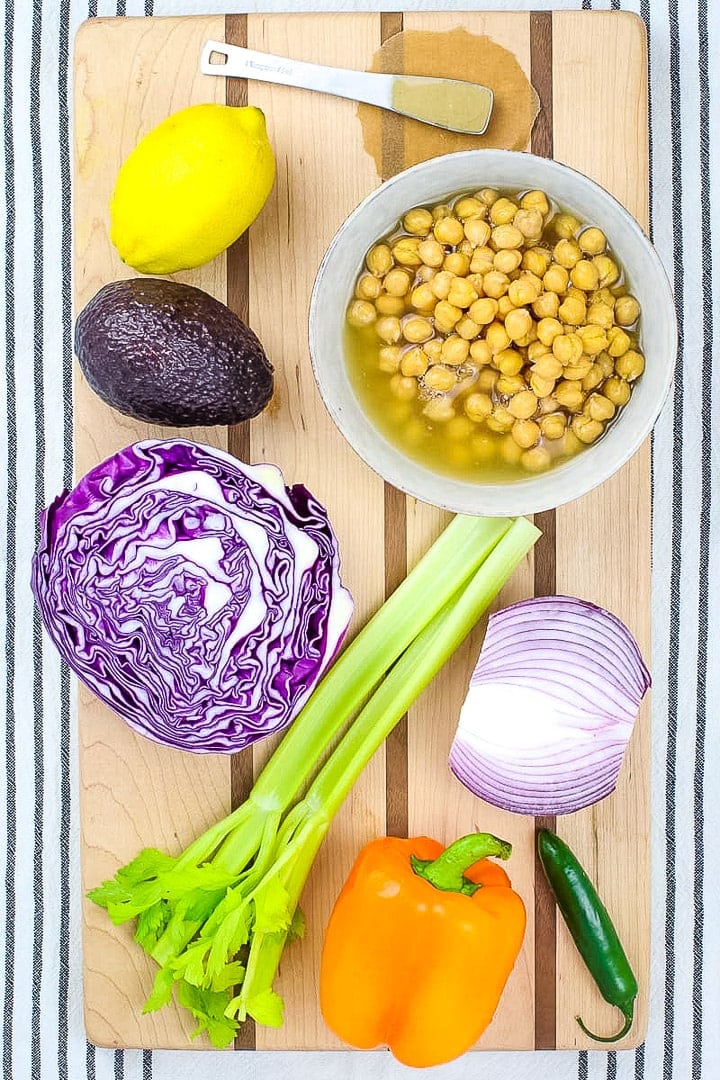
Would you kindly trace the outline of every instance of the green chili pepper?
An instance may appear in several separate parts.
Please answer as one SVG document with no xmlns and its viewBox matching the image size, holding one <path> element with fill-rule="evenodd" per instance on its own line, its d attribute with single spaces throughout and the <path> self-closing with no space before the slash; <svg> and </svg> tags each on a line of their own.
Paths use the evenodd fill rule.
<svg viewBox="0 0 720 1080">
<path fill-rule="evenodd" d="M 615 1035 L 610 1037 L 599 1036 L 589 1031 L 580 1017 L 576 1017 L 577 1023 L 587 1036 L 599 1042 L 616 1042 L 627 1034 L 633 1022 L 634 1006 L 638 991 L 637 981 L 610 917 L 586 873 L 568 846 L 556 834 L 544 829 L 538 832 L 537 840 L 539 857 L 555 899 L 572 937 L 603 998 L 621 1011 L 625 1019 L 624 1027 Z"/>
</svg>

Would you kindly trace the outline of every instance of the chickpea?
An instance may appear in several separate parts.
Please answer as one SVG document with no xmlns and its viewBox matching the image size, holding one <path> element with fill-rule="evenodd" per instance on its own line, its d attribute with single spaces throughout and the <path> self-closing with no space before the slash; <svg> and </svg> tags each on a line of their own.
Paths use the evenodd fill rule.
<svg viewBox="0 0 720 1080">
<path fill-rule="evenodd" d="M 393 256 L 389 246 L 385 244 L 377 244 L 368 253 L 366 257 L 366 265 L 370 273 L 381 277 L 389 271 L 393 265 Z"/>
<path fill-rule="evenodd" d="M 461 309 L 451 304 L 446 300 L 438 302 L 435 308 L 434 315 L 435 329 L 441 333 L 450 333 L 463 314 Z"/>
<path fill-rule="evenodd" d="M 542 278 L 550 266 L 552 257 L 550 252 L 544 248 L 537 246 L 533 248 L 526 249 L 523 255 L 522 266 L 529 271 Z"/>
<path fill-rule="evenodd" d="M 426 239 L 419 244 L 417 250 L 418 255 L 423 264 L 433 268 L 437 268 L 441 267 L 445 258 L 445 251 L 441 244 L 433 239 Z"/>
<path fill-rule="evenodd" d="M 510 345 L 510 338 L 503 324 L 499 322 L 493 322 L 488 326 L 485 334 L 485 338 L 493 354 L 496 354 L 505 349 Z"/>
<path fill-rule="evenodd" d="M 402 330 L 405 340 L 411 343 L 421 343 L 430 340 L 433 336 L 433 325 L 429 320 L 420 316 L 411 316 L 405 320 L 402 326 Z"/>
<path fill-rule="evenodd" d="M 423 409 L 423 413 L 429 420 L 439 423 L 446 423 L 454 417 L 455 411 L 453 403 L 451 400 L 445 397 L 438 397 L 427 402 Z"/>
<path fill-rule="evenodd" d="M 607 334 L 607 352 L 614 358 L 618 358 L 628 351 L 631 345 L 631 340 L 628 334 L 619 327 L 615 326 L 610 328 Z"/>
<path fill-rule="evenodd" d="M 552 219 L 551 226 L 556 236 L 561 239 L 570 239 L 575 236 L 580 226 L 580 222 L 572 215 L 568 213 L 559 213 Z"/>
<path fill-rule="evenodd" d="M 512 436 L 518 446 L 524 449 L 529 449 L 537 444 L 540 437 L 541 431 L 539 425 L 532 420 L 528 419 L 519 419 L 514 424 L 512 430 Z"/>
<path fill-rule="evenodd" d="M 613 259 L 606 255 L 598 255 L 592 259 L 598 271 L 599 277 L 599 284 L 602 288 L 613 285 L 619 279 L 619 269 Z"/>
<path fill-rule="evenodd" d="M 391 296 L 398 297 L 404 297 L 410 289 L 412 280 L 412 276 L 408 271 L 398 267 L 394 267 L 385 276 L 382 283 L 386 293 Z"/>
<path fill-rule="evenodd" d="M 644 372 L 645 362 L 643 355 L 638 351 L 634 349 L 630 349 L 615 361 L 615 370 L 618 376 L 629 382 L 633 382 Z"/>
<path fill-rule="evenodd" d="M 582 387 L 584 391 L 591 391 L 601 384 L 605 376 L 603 374 L 601 367 L 597 363 L 593 363 L 589 370 L 582 379 Z"/>
<path fill-rule="evenodd" d="M 520 307 L 534 303 L 540 295 L 542 288 L 541 282 L 534 275 L 526 274 L 521 274 L 519 278 L 510 282 L 508 289 L 508 295 L 515 306 Z"/>
<path fill-rule="evenodd" d="M 484 297 L 473 302 L 470 307 L 468 313 L 471 319 L 482 326 L 490 324 L 494 320 L 498 310 L 498 303 L 495 299 L 488 297 Z"/>
<path fill-rule="evenodd" d="M 436 269 L 424 264 L 418 268 L 416 272 L 416 280 L 418 283 L 429 282 L 436 276 Z"/>
<path fill-rule="evenodd" d="M 366 300 L 375 300 L 379 296 L 382 289 L 382 284 L 378 278 L 368 273 L 361 276 L 358 281 L 356 286 L 355 293 L 356 298 Z"/>
<path fill-rule="evenodd" d="M 640 313 L 640 307 L 636 298 L 630 295 L 626 295 L 617 299 L 614 311 L 615 320 L 619 325 L 627 327 L 631 326 L 638 320 Z"/>
<path fill-rule="evenodd" d="M 435 238 L 439 243 L 454 246 L 460 243 L 465 237 L 464 231 L 462 223 L 453 217 L 444 217 L 434 224 L 433 233 Z"/>
<path fill-rule="evenodd" d="M 425 352 L 419 347 L 415 347 L 404 353 L 401 360 L 400 367 L 403 376 L 412 377 L 418 377 L 424 375 L 428 367 L 428 358 Z"/>
<path fill-rule="evenodd" d="M 498 306 L 498 317 L 503 320 L 504 320 L 511 311 L 515 310 L 515 306 L 509 296 L 506 294 L 497 300 Z"/>
<path fill-rule="evenodd" d="M 607 240 L 605 234 L 598 228 L 594 227 L 590 227 L 583 230 L 578 237 L 578 242 L 582 251 L 587 254 L 594 256 L 603 253 L 607 245 Z"/>
<path fill-rule="evenodd" d="M 608 338 L 603 329 L 599 326 L 590 324 L 578 327 L 577 334 L 581 338 L 584 353 L 592 357 L 596 356 L 607 348 L 608 344 Z"/>
<path fill-rule="evenodd" d="M 509 275 L 520 267 L 522 259 L 521 251 L 514 249 L 501 249 L 495 253 L 493 261 L 493 268 L 508 275 Z"/>
<path fill-rule="evenodd" d="M 602 433 L 604 429 L 602 423 L 588 416 L 581 414 L 573 418 L 572 425 L 572 429 L 577 438 L 583 443 L 589 444 L 595 441 Z"/>
<path fill-rule="evenodd" d="M 537 336 L 534 322 L 527 334 L 516 340 L 515 344 L 525 349 L 529 348 L 530 345 L 537 340 Z"/>
<path fill-rule="evenodd" d="M 377 299 L 375 304 L 378 315 L 400 317 L 406 312 L 406 305 L 405 298 L 401 297 L 391 296 L 386 293 L 382 293 Z"/>
<path fill-rule="evenodd" d="M 433 218 L 431 213 L 425 208 L 416 208 L 407 212 L 403 219 L 403 227 L 409 233 L 421 236 L 427 236 L 431 230 L 433 225 Z"/>
<path fill-rule="evenodd" d="M 553 441 L 562 438 L 565 432 L 565 418 L 563 414 L 559 413 L 552 413 L 542 418 L 540 422 L 540 430 L 543 437 L 548 440 Z"/>
<path fill-rule="evenodd" d="M 568 428 L 563 438 L 562 450 L 563 456 L 570 457 L 576 454 L 583 447 L 583 443 L 579 440 L 572 428 Z"/>
<path fill-rule="evenodd" d="M 527 389 L 524 378 L 520 375 L 509 375 L 501 374 L 497 381 L 495 389 L 496 393 L 504 397 L 511 397 Z"/>
<path fill-rule="evenodd" d="M 557 294 L 553 292 L 545 291 L 539 295 L 532 305 L 532 310 L 539 320 L 545 318 L 554 318 L 558 315 L 559 305 L 559 298 Z"/>
<path fill-rule="evenodd" d="M 469 342 L 455 333 L 444 340 L 441 350 L 442 362 L 447 365 L 458 366 L 462 364 L 467 358 L 469 351 Z"/>
<path fill-rule="evenodd" d="M 454 209 L 456 216 L 464 221 L 466 219 L 485 215 L 487 211 L 487 206 L 476 197 L 468 196 L 459 199 L 455 204 Z"/>
<path fill-rule="evenodd" d="M 458 276 L 463 277 L 468 274 L 470 266 L 470 257 L 460 252 L 452 252 L 445 257 L 443 263 L 443 267 Z"/>
<path fill-rule="evenodd" d="M 530 390 L 524 390 L 515 394 L 508 403 L 507 408 L 513 416 L 519 419 L 529 419 L 537 411 L 538 400 L 535 394 Z"/>
<path fill-rule="evenodd" d="M 405 401 L 411 400 L 416 396 L 417 388 L 417 381 L 413 378 L 404 376 L 400 373 L 392 376 L 389 384 L 391 392 L 399 399 Z"/>
<path fill-rule="evenodd" d="M 522 353 L 512 348 L 508 347 L 499 351 L 495 356 L 495 365 L 499 371 L 504 376 L 514 376 L 519 375 L 524 365 L 524 359 Z"/>
<path fill-rule="evenodd" d="M 527 240 L 536 240 L 540 238 L 543 227 L 543 215 L 536 209 L 526 208 L 522 208 L 518 210 L 513 219 L 513 224 L 522 234 Z"/>
<path fill-rule="evenodd" d="M 478 294 L 466 278 L 456 278 L 452 283 L 447 299 L 450 304 L 462 309 L 470 307 L 474 301 L 478 299 Z"/>
<path fill-rule="evenodd" d="M 400 347 L 395 345 L 388 345 L 380 348 L 378 352 L 378 367 L 384 372 L 391 374 L 397 372 L 400 366 L 402 355 L 402 351 Z"/>
<path fill-rule="evenodd" d="M 452 214 L 452 210 L 450 206 L 446 204 L 439 204 L 432 208 L 431 213 L 434 224 L 443 218 L 450 217 Z"/>
<path fill-rule="evenodd" d="M 571 412 L 579 412 L 582 408 L 584 401 L 584 396 L 580 382 L 563 380 L 559 383 L 555 389 L 554 396 L 557 403 Z"/>
<path fill-rule="evenodd" d="M 609 287 L 603 287 L 594 291 L 591 298 L 593 303 L 601 303 L 607 305 L 613 311 L 617 298 Z"/>
<path fill-rule="evenodd" d="M 583 323 L 586 317 L 586 307 L 585 303 L 574 295 L 567 295 L 564 300 L 559 306 L 558 311 L 558 318 L 567 324 L 574 326 L 578 326 Z"/>
<path fill-rule="evenodd" d="M 569 270 L 573 268 L 582 258 L 582 253 L 577 243 L 571 239 L 562 239 L 558 241 L 553 250 L 553 256 L 557 264 Z"/>
<path fill-rule="evenodd" d="M 530 191 L 523 195 L 520 201 L 520 205 L 525 209 L 537 210 L 544 218 L 549 213 L 550 207 L 548 199 L 546 195 L 543 191 L 535 189 Z"/>
<path fill-rule="evenodd" d="M 385 407 L 387 416 L 389 420 L 396 424 L 404 424 L 412 415 L 412 405 L 406 401 L 395 400 L 387 402 Z"/>
<path fill-rule="evenodd" d="M 420 266 L 423 261 L 418 251 L 420 242 L 419 238 L 415 237 L 403 237 L 394 244 L 392 250 L 392 255 L 396 263 L 402 266 L 414 268 Z"/>
<path fill-rule="evenodd" d="M 489 216 L 492 224 L 496 226 L 505 225 L 511 223 L 518 209 L 517 204 L 512 200 L 506 197 L 500 197 L 494 201 L 490 208 Z"/>
<path fill-rule="evenodd" d="M 497 444 L 495 437 L 485 432 L 482 432 L 473 436 L 470 443 L 474 461 L 480 464 L 486 463 L 493 460 L 496 456 Z"/>
<path fill-rule="evenodd" d="M 448 391 L 455 386 L 457 379 L 455 371 L 447 367 L 440 365 L 433 365 L 428 369 L 423 378 L 424 385 L 429 389 L 444 393 Z"/>
<path fill-rule="evenodd" d="M 494 268 L 494 262 L 495 252 L 489 247 L 479 247 L 474 252 L 470 264 L 470 269 L 472 273 L 486 274 Z"/>
<path fill-rule="evenodd" d="M 552 292 L 559 294 L 564 294 L 567 289 L 569 281 L 569 273 L 567 269 L 556 263 L 550 265 L 543 277 L 543 285 L 546 290 Z"/>
<path fill-rule="evenodd" d="M 471 420 L 467 416 L 454 416 L 448 423 L 446 430 L 449 437 L 455 440 L 466 440 L 474 430 L 474 426 Z"/>
<path fill-rule="evenodd" d="M 486 393 L 475 392 L 467 396 L 464 403 L 464 409 L 466 414 L 473 422 L 478 423 L 483 421 L 492 414 L 493 408 L 493 402 L 491 397 Z"/>
<path fill-rule="evenodd" d="M 395 316 L 384 316 L 376 321 L 375 327 L 376 333 L 381 340 L 387 344 L 396 344 L 400 339 L 402 335 L 402 327 L 399 319 Z"/>
<path fill-rule="evenodd" d="M 509 287 L 510 281 L 507 275 L 498 271 L 491 271 L 484 276 L 483 286 L 486 296 L 498 299 L 506 293 Z"/>
<path fill-rule="evenodd" d="M 582 343 L 577 334 L 572 333 L 562 334 L 555 337 L 552 343 L 552 350 L 555 357 L 564 365 L 571 364 L 579 360 L 583 350 Z"/>
<path fill-rule="evenodd" d="M 523 246 L 524 238 L 522 232 L 515 226 L 511 224 L 498 225 L 492 230 L 490 244 L 497 249 L 517 249 Z"/>
<path fill-rule="evenodd" d="M 494 407 L 492 415 L 486 419 L 486 423 L 490 430 L 500 433 L 506 433 L 510 431 L 515 421 L 515 418 L 504 405 L 500 404 Z"/>
<path fill-rule="evenodd" d="M 555 387 L 555 380 L 537 375 L 536 373 L 532 373 L 530 377 L 530 388 L 539 400 L 551 395 Z"/>
<path fill-rule="evenodd" d="M 557 319 L 551 318 L 543 318 L 537 325 L 537 330 L 538 338 L 545 347 L 551 348 L 556 338 L 563 335 L 563 326 Z"/>
<path fill-rule="evenodd" d="M 567 380 L 573 381 L 578 380 L 582 381 L 592 368 L 593 364 L 591 357 L 582 355 L 578 361 L 572 364 L 567 365 L 564 370 L 564 375 Z"/>
<path fill-rule="evenodd" d="M 441 356 L 442 342 L 442 338 L 434 338 L 423 345 L 423 349 L 429 358 L 434 363 L 439 362 Z"/>
<path fill-rule="evenodd" d="M 617 406 L 623 406 L 629 401 L 631 394 L 631 389 L 628 383 L 620 378 L 613 376 L 607 379 L 603 387 L 603 393 L 607 399 Z"/>
<path fill-rule="evenodd" d="M 541 446 L 537 446 L 522 453 L 521 462 L 524 468 L 531 472 L 539 472 L 549 468 L 552 459 L 548 450 Z"/>
<path fill-rule="evenodd" d="M 481 365 L 485 365 L 490 363 L 492 359 L 492 353 L 489 344 L 483 339 L 471 341 L 470 348 L 470 356 L 475 363 Z"/>
<path fill-rule="evenodd" d="M 475 197 L 477 198 L 488 207 L 490 207 L 500 198 L 500 194 L 496 189 L 488 188 L 483 188 L 477 192 Z"/>
<path fill-rule="evenodd" d="M 464 223 L 464 233 L 467 240 L 475 247 L 481 247 L 487 245 L 490 237 L 491 231 L 490 227 L 487 222 L 478 217 L 472 217 L 468 218 Z"/>
<path fill-rule="evenodd" d="M 605 351 L 597 355 L 595 362 L 601 370 L 604 378 L 606 378 L 614 373 L 614 362 L 612 357 Z"/>
<path fill-rule="evenodd" d="M 352 301 L 348 309 L 347 318 L 350 325 L 357 327 L 367 327 L 372 325 L 375 321 L 377 317 L 377 311 L 374 305 L 370 301 L 357 299 Z"/>
<path fill-rule="evenodd" d="M 561 377 L 563 373 L 563 365 L 554 357 L 552 353 L 548 352 L 539 357 L 534 363 L 531 370 L 541 378 L 555 380 Z"/>
<path fill-rule="evenodd" d="M 443 270 L 435 275 L 430 284 L 434 295 L 440 300 L 446 300 L 455 277 L 450 271 Z"/>
<path fill-rule="evenodd" d="M 411 296 L 411 303 L 412 307 L 419 311 L 427 312 L 433 310 L 437 301 L 435 296 L 429 283 L 422 283 L 413 290 Z"/>
<path fill-rule="evenodd" d="M 613 308 L 603 302 L 593 301 L 588 309 L 586 319 L 588 324 L 598 326 L 605 330 L 609 329 L 613 324 Z"/>
<path fill-rule="evenodd" d="M 477 337 L 480 332 L 481 327 L 467 315 L 460 319 L 455 328 L 456 333 L 467 341 L 471 341 Z"/>
<path fill-rule="evenodd" d="M 477 390 L 489 394 L 493 394 L 499 376 L 497 372 L 488 367 L 481 371 L 478 376 L 476 384 Z"/>
<path fill-rule="evenodd" d="M 467 280 L 475 289 L 479 297 L 483 297 L 484 293 L 483 284 L 484 276 L 483 274 L 475 273 L 470 272 L 467 276 Z"/>
<path fill-rule="evenodd" d="M 511 340 L 516 341 L 526 335 L 532 325 L 532 317 L 526 308 L 518 308 L 509 312 L 505 319 L 505 328 Z"/>
<path fill-rule="evenodd" d="M 522 447 L 518 445 L 512 433 L 506 435 L 501 439 L 499 448 L 501 459 L 507 464 L 513 466 L 519 465 L 522 455 Z"/>
<path fill-rule="evenodd" d="M 419 417 L 411 416 L 404 430 L 404 439 L 407 444 L 417 446 L 426 441 L 429 433 L 427 426 Z"/>
<path fill-rule="evenodd" d="M 597 266 L 592 262 L 582 258 L 572 269 L 570 274 L 570 278 L 574 286 L 585 291 L 592 291 L 597 288 L 599 281 L 599 272 Z"/>
<path fill-rule="evenodd" d="M 587 400 L 584 409 L 584 413 L 593 419 L 601 422 L 610 420 L 614 415 L 616 410 L 614 404 L 604 395 L 597 393 L 591 393 Z"/>
</svg>

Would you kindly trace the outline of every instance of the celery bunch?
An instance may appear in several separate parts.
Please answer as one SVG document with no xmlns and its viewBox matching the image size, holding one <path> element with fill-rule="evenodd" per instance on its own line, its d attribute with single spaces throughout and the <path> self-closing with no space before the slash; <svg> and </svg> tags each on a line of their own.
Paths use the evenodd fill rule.
<svg viewBox="0 0 720 1080">
<path fill-rule="evenodd" d="M 248 799 L 227 817 L 204 833 L 177 858 L 149 848 L 88 895 L 118 924 L 137 919 L 135 939 L 160 966 L 144 1012 L 162 1008 L 176 992 L 179 1003 L 192 1013 L 198 1025 L 193 1035 L 205 1031 L 218 1049 L 230 1044 L 247 1015 L 264 1025 L 280 1026 L 284 1007 L 273 985 L 285 943 L 303 931 L 298 901 L 313 862 L 333 817 L 367 762 L 410 706 L 466 636 L 538 538 L 538 530 L 525 519 L 486 519 L 457 516 L 409 575 L 334 663 L 257 779 Z M 327 751 L 344 727 L 344 733 L 330 755 Z"/>
</svg>

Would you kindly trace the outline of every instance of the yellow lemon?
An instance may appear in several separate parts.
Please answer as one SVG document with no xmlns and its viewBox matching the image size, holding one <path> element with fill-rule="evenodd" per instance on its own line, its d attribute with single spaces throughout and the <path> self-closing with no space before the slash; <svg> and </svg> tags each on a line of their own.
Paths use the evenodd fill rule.
<svg viewBox="0 0 720 1080">
<path fill-rule="evenodd" d="M 267 136 L 264 113 L 256 107 L 239 108 L 214 104 L 200 104 L 176 112 L 150 131 L 127 157 L 119 172 L 111 202 L 111 239 L 125 263 L 144 274 L 166 274 L 199 266 L 211 260 L 232 244 L 258 216 L 272 188 L 275 175 L 275 158 Z"/>
</svg>

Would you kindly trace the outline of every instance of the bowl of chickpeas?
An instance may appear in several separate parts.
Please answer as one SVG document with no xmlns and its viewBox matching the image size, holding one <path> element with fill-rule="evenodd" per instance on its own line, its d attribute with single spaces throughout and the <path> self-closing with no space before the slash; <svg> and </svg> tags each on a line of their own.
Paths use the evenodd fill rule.
<svg viewBox="0 0 720 1080">
<path fill-rule="evenodd" d="M 637 222 L 608 192 L 587 177 L 555 161 L 511 151 L 478 150 L 431 159 L 397 175 L 368 196 L 346 220 L 327 249 L 315 282 L 310 307 L 310 347 L 315 377 L 327 408 L 346 439 L 371 468 L 396 487 L 422 500 L 456 512 L 504 516 L 550 509 L 585 494 L 621 468 L 647 438 L 671 387 L 677 347 L 675 312 L 668 280 L 656 252 Z"/>
</svg>

